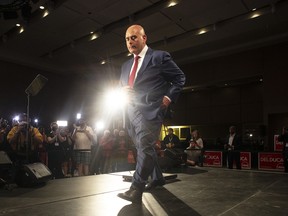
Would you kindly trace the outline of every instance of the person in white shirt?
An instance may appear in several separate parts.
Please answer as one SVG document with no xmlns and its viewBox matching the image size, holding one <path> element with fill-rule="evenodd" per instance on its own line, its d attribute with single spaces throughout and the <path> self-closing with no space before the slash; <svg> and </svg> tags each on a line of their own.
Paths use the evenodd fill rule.
<svg viewBox="0 0 288 216">
<path fill-rule="evenodd" d="M 89 168 L 91 157 L 91 147 L 95 141 L 95 134 L 92 128 L 85 123 L 87 122 L 83 119 L 79 119 L 74 127 L 75 128 L 72 135 L 72 139 L 74 142 L 74 160 L 76 164 L 76 168 L 78 172 L 78 176 L 87 175 L 89 174 Z"/>
<path fill-rule="evenodd" d="M 201 151 L 204 147 L 203 141 L 198 130 L 194 130 L 191 134 L 192 135 L 191 138 L 189 145 L 189 146 L 185 151 L 186 154 L 187 152 L 187 165 L 191 165 L 194 166 L 199 162 L 199 158 L 201 154 Z"/>
</svg>

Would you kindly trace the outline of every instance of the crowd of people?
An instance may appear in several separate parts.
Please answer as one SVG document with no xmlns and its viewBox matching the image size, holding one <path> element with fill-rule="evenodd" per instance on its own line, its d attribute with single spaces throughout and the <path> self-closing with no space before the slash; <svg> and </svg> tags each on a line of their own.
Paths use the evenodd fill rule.
<svg viewBox="0 0 288 216">
<path fill-rule="evenodd" d="M 19 120 L 12 122 L 11 127 L 8 121 L 2 118 L 0 120 L 0 151 L 6 152 L 9 156 L 14 166 L 19 168 L 25 164 L 40 162 L 46 165 L 52 173 L 53 178 L 60 178 L 98 174 L 129 170 L 133 169 L 134 164 L 129 163 L 128 156 L 133 149 L 133 145 L 127 135 L 125 129 L 114 129 L 113 133 L 108 129 L 98 132 L 89 125 L 85 119 L 79 119 L 73 124 L 71 128 L 67 126 L 59 126 L 56 121 L 50 123 L 49 128 L 42 127 L 35 127 L 30 124 L 25 113 L 19 116 Z"/>
<path fill-rule="evenodd" d="M 14 121 L 11 128 L 7 120 L 1 118 L 0 127 L 1 131 L 0 136 L 0 150 L 8 153 L 14 164 L 19 165 L 27 163 L 41 162 L 46 165 L 51 171 L 54 178 L 60 178 L 78 176 L 84 176 L 94 174 L 108 173 L 120 171 L 126 171 L 135 168 L 135 162 L 137 157 L 135 147 L 132 141 L 127 135 L 125 129 L 104 130 L 100 133 L 87 124 L 86 119 L 79 119 L 73 125 L 72 129 L 68 127 L 61 127 L 55 122 L 51 122 L 48 130 L 43 127 L 34 127 L 30 125 L 27 131 L 28 120 L 25 112 L 16 123 Z M 156 142 L 155 148 L 159 157 L 164 157 L 163 151 L 168 150 L 173 150 L 181 156 L 181 163 L 185 163 L 188 166 L 194 166 L 201 165 L 201 156 L 203 156 L 204 142 L 198 130 L 192 130 L 187 141 L 185 149 L 178 136 L 174 134 L 173 128 L 168 128 L 166 135 L 163 139 Z M 235 133 L 237 129 L 233 126 L 229 128 L 229 135 L 227 138 L 227 143 L 224 147 L 228 153 L 227 157 L 229 168 L 232 168 L 233 161 L 236 161 L 237 168 L 241 169 L 238 147 L 241 145 L 241 138 Z M 131 154 L 133 158 L 131 163 L 131 158 Z"/>
</svg>

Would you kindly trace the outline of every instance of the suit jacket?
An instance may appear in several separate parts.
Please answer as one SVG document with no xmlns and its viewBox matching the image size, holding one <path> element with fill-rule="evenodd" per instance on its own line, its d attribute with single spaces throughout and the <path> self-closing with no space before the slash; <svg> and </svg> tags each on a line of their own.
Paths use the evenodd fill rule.
<svg viewBox="0 0 288 216">
<path fill-rule="evenodd" d="M 234 146 L 234 150 L 241 150 L 242 140 L 241 136 L 237 134 L 235 134 L 232 144 Z M 227 139 L 227 143 L 229 143 L 229 136 L 231 135 L 228 135 Z"/>
<path fill-rule="evenodd" d="M 164 51 L 154 50 L 148 48 L 141 67 L 138 72 L 136 79 L 134 83 L 135 96 L 133 101 L 146 120 L 150 120 L 155 119 L 160 110 L 162 100 L 165 95 L 169 97 L 173 103 L 175 103 L 180 93 L 185 82 L 185 75 L 172 59 L 169 53 Z M 131 68 L 133 63 L 133 59 L 130 59 L 122 65 L 121 71 L 120 84 L 122 86 L 127 86 Z"/>
</svg>

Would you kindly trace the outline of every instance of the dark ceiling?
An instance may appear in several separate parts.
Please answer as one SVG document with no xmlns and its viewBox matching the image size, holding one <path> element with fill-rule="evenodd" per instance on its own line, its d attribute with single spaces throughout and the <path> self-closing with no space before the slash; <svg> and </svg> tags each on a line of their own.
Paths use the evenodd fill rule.
<svg viewBox="0 0 288 216">
<path fill-rule="evenodd" d="M 1 8 L 0 31 L 0 60 L 29 66 L 43 70 L 59 73 L 94 73 L 101 72 L 101 68 L 110 67 L 116 68 L 128 58 L 124 40 L 125 30 L 130 24 L 137 23 L 143 25 L 148 36 L 148 45 L 155 49 L 162 49 L 170 52 L 178 64 L 184 64 L 218 56 L 225 55 L 288 40 L 288 1 L 282 0 L 177 0 L 175 6 L 167 7 L 173 1 L 163 0 L 57 0 L 28 1 L 31 7 L 31 11 L 21 14 L 21 8 L 13 10 L 17 12 L 18 18 L 7 18 L 7 7 L 13 2 L 28 2 L 24 0 L 5 0 L 0 3 Z M 44 10 L 39 9 L 40 5 L 46 6 Z M 47 16 L 43 17 L 45 12 L 50 12 Z M 98 37 L 91 41 L 91 37 Z M 24 31 L 19 33 L 22 27 Z M 16 26 L 18 22 L 21 26 Z M 102 65 L 103 60 L 106 64 Z"/>
</svg>

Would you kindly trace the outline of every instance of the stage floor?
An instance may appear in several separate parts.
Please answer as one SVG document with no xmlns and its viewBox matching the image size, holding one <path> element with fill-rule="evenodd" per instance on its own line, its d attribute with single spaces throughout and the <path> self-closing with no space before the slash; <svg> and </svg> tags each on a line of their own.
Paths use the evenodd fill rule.
<svg viewBox="0 0 288 216">
<path fill-rule="evenodd" d="M 269 216 L 274 215 L 283 216 L 288 214 L 288 175 L 284 173 L 265 172 L 241 170 L 230 170 L 223 168 L 215 168 L 199 167 L 195 168 L 180 168 L 170 173 L 176 173 L 178 177 L 175 179 L 169 180 L 165 186 L 157 189 L 150 193 L 144 193 L 142 205 L 133 204 L 117 197 L 117 194 L 127 190 L 131 183 L 123 181 L 122 175 L 130 172 L 116 173 L 51 180 L 41 187 L 27 188 L 16 187 L 11 191 L 0 188 L 0 215 L 14 216 L 25 215 L 33 216 L 37 215 L 46 216 L 56 216 L 60 215 L 75 216 L 83 215 L 88 216 L 92 215 L 107 216 L 120 215 L 124 216 L 133 215 L 158 215 L 162 216 L 167 215 L 212 216 L 231 216 L 235 215 L 256 216 L 254 215 Z"/>
</svg>

